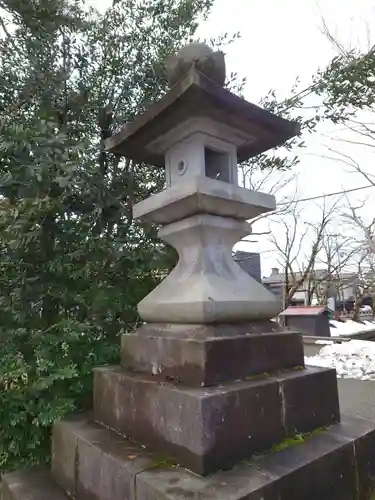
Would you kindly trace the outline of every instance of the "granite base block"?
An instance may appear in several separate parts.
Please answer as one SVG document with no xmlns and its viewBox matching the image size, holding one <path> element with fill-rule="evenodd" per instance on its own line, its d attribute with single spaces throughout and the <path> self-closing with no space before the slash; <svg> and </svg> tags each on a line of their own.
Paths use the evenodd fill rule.
<svg viewBox="0 0 375 500">
<path fill-rule="evenodd" d="M 336 424 L 316 435 L 309 437 L 301 444 L 289 447 L 283 451 L 267 453 L 263 456 L 256 457 L 227 471 L 220 471 L 206 478 L 199 477 L 180 469 L 146 471 L 137 477 L 137 492 L 141 500 L 178 500 L 182 499 L 219 500 L 333 500 L 372 500 L 375 489 L 375 464 L 373 458 L 369 461 L 367 452 L 372 448 L 372 458 L 375 453 L 375 422 L 344 418 L 343 423 Z M 364 443 L 361 450 L 357 449 L 360 442 Z"/>
<path fill-rule="evenodd" d="M 291 371 L 287 375 L 283 373 L 275 377 L 279 384 L 283 407 L 283 420 L 288 437 L 301 432 L 303 433 L 338 422 L 340 419 L 340 412 L 337 383 L 336 371 L 333 369 L 324 369 L 313 367 L 309 367 L 304 370 Z"/>
<path fill-rule="evenodd" d="M 97 424 L 84 417 L 57 422 L 54 426 L 53 433 L 52 473 L 56 481 L 71 497 L 81 500 L 136 500 L 134 493 L 134 484 L 136 475 L 142 471 L 152 468 L 155 463 L 155 458 L 143 450 L 141 454 L 139 447 L 106 428 Z"/>
<path fill-rule="evenodd" d="M 132 375 L 118 368 L 96 370 L 94 382 L 94 416 L 97 421 L 104 424 L 156 452 L 166 453 L 191 470 L 199 474 L 208 474 L 224 466 L 230 466 L 238 460 L 256 451 L 262 450 L 284 437 L 285 429 L 283 425 L 278 382 L 269 380 L 240 382 L 235 384 L 221 387 L 192 389 L 156 382 L 145 377 Z"/>
<path fill-rule="evenodd" d="M 247 456 L 265 449 L 286 437 L 340 421 L 335 370 L 315 368 L 287 372 L 277 377 L 265 376 L 250 380 L 245 380 L 213 387 L 189 388 L 156 381 L 151 377 L 129 373 L 118 367 L 96 369 L 94 377 L 94 419 L 99 422 L 156 452 L 167 454 L 195 473 L 206 475 L 224 467 L 228 467 Z M 299 409 L 297 402 L 300 396 L 307 403 Z M 304 390 L 311 390 L 311 401 L 303 394 Z"/>
<path fill-rule="evenodd" d="M 137 478 L 136 486 L 139 500 L 266 500 L 279 500 L 277 493 L 277 479 L 269 475 L 247 465 L 241 464 L 227 471 L 220 471 L 206 478 L 195 475 L 183 469 L 174 469 L 146 471 Z M 296 497 L 290 497 L 289 500 Z"/>
<path fill-rule="evenodd" d="M 352 444 L 356 467 L 357 483 L 360 486 L 358 490 L 358 500 L 372 500 L 375 496 L 375 430 L 375 424 L 373 420 L 368 420 L 356 417 L 345 415 L 340 426 L 334 426 L 330 429 L 330 433 L 337 438 L 341 438 L 345 437 Z"/>
<path fill-rule="evenodd" d="M 164 334 L 160 335 L 160 330 L 150 325 L 145 325 L 140 333 L 123 335 L 121 348 L 122 366 L 131 371 L 147 373 L 156 376 L 161 380 L 171 380 L 175 382 L 195 386 L 209 386 L 214 384 L 243 378 L 253 375 L 278 371 L 300 366 L 304 367 L 304 357 L 302 337 L 298 332 L 286 332 L 254 333 L 245 335 L 198 338 L 178 335 L 168 336 Z"/>
<path fill-rule="evenodd" d="M 6 474 L 2 478 L 2 500 L 67 500 L 71 498 L 97 500 L 195 500 L 303 500 L 372 500 L 375 490 L 375 422 L 344 416 L 341 422 L 308 437 L 301 443 L 276 452 L 270 451 L 262 455 L 250 457 L 228 470 L 221 470 L 207 477 L 199 476 L 160 458 L 110 431 L 87 420 L 62 422 L 54 433 L 55 445 L 67 443 L 61 453 L 68 461 L 67 467 L 61 470 L 62 459 L 53 465 L 54 475 L 61 486 L 57 485 L 51 473 L 45 468 L 33 468 L 28 471 Z M 69 488 L 77 493 L 71 496 L 66 495 L 63 488 L 67 470 L 73 470 L 71 459 L 75 459 L 76 469 L 86 469 L 85 487 L 80 486 L 81 476 L 79 472 L 68 482 Z M 75 453 L 66 451 L 76 440 Z M 83 449 L 79 452 L 80 444 L 84 443 Z"/>
</svg>

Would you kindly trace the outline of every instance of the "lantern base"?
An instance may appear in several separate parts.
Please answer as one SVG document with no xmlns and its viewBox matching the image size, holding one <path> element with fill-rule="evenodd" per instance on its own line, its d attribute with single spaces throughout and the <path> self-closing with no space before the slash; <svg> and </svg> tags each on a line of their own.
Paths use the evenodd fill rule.
<svg viewBox="0 0 375 500">
<path fill-rule="evenodd" d="M 121 349 L 122 366 L 127 370 L 151 375 L 158 381 L 173 381 L 195 387 L 211 386 L 217 384 L 293 368 L 301 369 L 304 365 L 304 351 L 301 333 L 278 330 L 275 322 L 260 322 L 232 325 L 186 325 L 144 324 L 133 333 L 123 335 Z"/>
<path fill-rule="evenodd" d="M 245 222 L 241 222 L 234 219 L 204 214 L 190 217 L 163 227 L 159 232 L 159 237 L 174 247 L 179 253 L 179 263 L 158 287 L 139 303 L 138 310 L 141 317 L 145 322 L 164 323 L 205 324 L 214 323 L 234 323 L 272 319 L 279 313 L 282 307 L 281 301 L 248 274 L 233 260 L 232 251 L 234 244 L 251 232 L 251 226 Z"/>
</svg>

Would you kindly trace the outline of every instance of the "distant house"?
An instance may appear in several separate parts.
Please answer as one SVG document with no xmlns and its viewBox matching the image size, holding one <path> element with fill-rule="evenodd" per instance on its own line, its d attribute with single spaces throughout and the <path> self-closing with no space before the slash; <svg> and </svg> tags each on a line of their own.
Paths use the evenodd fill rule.
<svg viewBox="0 0 375 500">
<path fill-rule="evenodd" d="M 309 306 L 305 307 L 299 306 L 290 306 L 280 314 L 280 319 L 287 328 L 294 330 L 301 331 L 304 335 L 330 337 L 330 328 L 327 308 L 323 306 Z"/>
<path fill-rule="evenodd" d="M 261 262 L 259 253 L 254 253 L 242 251 L 236 251 L 233 256 L 234 260 L 240 265 L 242 269 L 260 283 L 262 282 L 261 271 Z"/>
<path fill-rule="evenodd" d="M 338 301 L 344 302 L 356 295 L 356 289 L 358 285 L 358 279 L 356 273 L 341 273 L 340 276 L 331 276 L 330 280 L 327 279 L 328 275 L 327 271 L 323 269 L 318 269 L 310 273 L 295 293 L 290 305 L 308 305 L 308 301 L 309 292 L 313 283 L 315 284 L 320 296 L 326 293 L 327 287 L 331 290 L 330 294 L 335 294 Z M 269 277 L 263 277 L 262 284 L 278 297 L 283 297 L 285 287 L 286 283 L 285 274 L 280 272 L 278 268 L 273 268 Z M 297 280 L 301 279 L 302 273 L 298 272 L 294 274 Z M 292 278 L 290 277 L 288 281 L 291 285 Z M 314 295 L 317 300 L 316 294 Z"/>
<path fill-rule="evenodd" d="M 271 291 L 275 295 L 280 298 L 283 298 L 284 294 L 285 280 L 285 275 L 281 273 L 278 268 L 272 268 L 271 273 L 269 277 L 264 277 L 262 281 L 263 285 Z"/>
</svg>

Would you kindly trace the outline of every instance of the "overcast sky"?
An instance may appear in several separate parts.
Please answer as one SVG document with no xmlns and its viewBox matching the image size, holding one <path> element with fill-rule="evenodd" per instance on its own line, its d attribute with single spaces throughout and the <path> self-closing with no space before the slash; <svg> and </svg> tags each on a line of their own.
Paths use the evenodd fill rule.
<svg viewBox="0 0 375 500">
<path fill-rule="evenodd" d="M 365 49 L 374 41 L 375 35 L 369 28 L 375 19 L 375 5 L 373 0 L 264 0 L 260 1 L 242 0 L 216 0 L 209 20 L 200 27 L 198 35 L 202 37 L 216 36 L 224 32 L 240 32 L 242 37 L 227 49 L 227 71 L 235 71 L 247 77 L 246 98 L 255 103 L 273 87 L 281 97 L 286 97 L 295 80 L 299 76 L 301 88 L 308 86 L 312 76 L 318 69 L 326 66 L 336 53 L 322 32 L 322 18 L 335 36 L 348 48 L 360 47 Z M 298 177 L 280 196 L 293 192 L 297 189 L 300 198 L 314 196 L 365 185 L 367 181 L 362 177 L 349 172 L 349 168 L 341 163 L 323 157 L 332 155 L 326 145 L 350 155 L 367 168 L 372 165 L 371 152 L 357 146 L 349 145 L 337 140 L 347 137 L 341 129 L 330 125 L 326 125 L 308 139 L 307 146 L 300 155 L 301 163 L 297 169 Z M 267 276 L 277 261 L 277 256 L 267 235 L 257 238 L 257 243 L 246 244 L 243 248 L 252 251 L 260 251 L 262 258 L 262 273 Z M 303 220 L 313 222 L 318 216 L 317 204 L 321 205 L 324 200 L 297 204 L 303 211 Z M 367 206 L 375 206 L 375 188 L 350 194 L 350 200 L 355 203 L 370 196 Z M 272 232 L 282 238 L 282 227 L 278 224 L 270 224 Z M 110 4 L 110 0 L 89 0 L 98 7 Z M 267 230 L 268 224 L 264 223 L 255 230 Z M 343 234 L 351 229 L 344 226 L 340 230 Z M 337 199 L 329 198 L 327 203 L 332 203 Z M 334 142 L 329 137 L 335 137 Z"/>
</svg>

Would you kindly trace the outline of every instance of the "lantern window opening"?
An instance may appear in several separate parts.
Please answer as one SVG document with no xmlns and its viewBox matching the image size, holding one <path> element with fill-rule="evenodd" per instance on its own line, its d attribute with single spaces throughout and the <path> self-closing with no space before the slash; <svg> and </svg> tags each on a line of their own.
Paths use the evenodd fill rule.
<svg viewBox="0 0 375 500">
<path fill-rule="evenodd" d="M 205 173 L 206 177 L 222 181 L 228 183 L 232 183 L 232 178 L 230 170 L 230 165 L 229 156 L 228 152 L 224 152 L 214 148 L 205 146 L 204 150 L 205 164 Z"/>
</svg>

